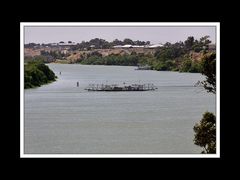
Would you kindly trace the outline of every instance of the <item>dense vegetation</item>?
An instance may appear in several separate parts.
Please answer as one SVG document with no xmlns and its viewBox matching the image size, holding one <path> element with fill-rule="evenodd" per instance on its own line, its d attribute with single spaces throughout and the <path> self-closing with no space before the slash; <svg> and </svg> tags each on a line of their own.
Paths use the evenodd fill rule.
<svg viewBox="0 0 240 180">
<path fill-rule="evenodd" d="M 209 53 L 204 56 L 202 62 L 202 74 L 206 76 L 206 80 L 202 82 L 204 86 L 205 89 L 209 92 L 216 93 L 216 53 Z"/>
<path fill-rule="evenodd" d="M 213 113 L 207 112 L 203 113 L 203 117 L 200 121 L 200 122 L 195 125 L 193 129 L 195 133 L 194 138 L 194 143 L 199 146 L 204 148 L 203 149 L 202 153 L 216 153 L 216 117 Z M 211 93 L 216 94 L 216 54 L 214 53 L 209 53 L 204 56 L 202 62 L 202 74 L 206 76 L 206 81 L 205 79 L 202 83 L 207 91 Z"/>
<path fill-rule="evenodd" d="M 187 41 L 182 42 L 178 42 L 174 44 L 169 43 L 165 43 L 164 46 L 156 50 L 156 51 L 153 55 L 149 54 L 141 54 L 133 53 L 129 55 L 112 55 L 104 57 L 100 54 L 96 52 L 96 53 L 81 60 L 77 61 L 83 64 L 104 65 L 120 65 L 135 66 L 139 64 L 146 65 L 146 64 L 151 66 L 153 70 L 162 71 L 166 71 L 166 70 L 170 71 L 191 72 L 202 72 L 202 65 L 201 61 L 196 61 L 191 58 L 191 53 L 197 53 L 208 54 L 208 46 L 211 41 L 208 40 L 209 36 L 205 36 L 199 40 L 194 40 L 194 37 L 188 37 Z"/>
<path fill-rule="evenodd" d="M 200 122 L 195 125 L 193 129 L 194 129 L 195 134 L 194 139 L 194 143 L 199 146 L 204 148 L 205 149 L 201 152 L 204 153 L 216 153 L 216 118 L 214 114 L 209 112 L 205 112 L 203 115 L 203 117 Z"/>
<path fill-rule="evenodd" d="M 86 64 L 101 65 L 115 65 L 130 66 L 134 66 L 138 65 L 139 62 L 143 61 L 143 58 L 139 56 L 135 55 L 113 55 L 102 57 L 103 56 L 99 56 L 93 55 L 95 56 L 91 56 L 79 62 L 82 64 Z"/>
<path fill-rule="evenodd" d="M 55 81 L 56 77 L 53 71 L 41 61 L 33 61 L 26 63 L 24 66 L 24 87 L 25 89 L 30 88 L 37 87 L 50 82 Z"/>
<path fill-rule="evenodd" d="M 203 54 L 207 53 L 209 49 L 208 46 L 211 42 L 212 41 L 208 40 L 209 36 L 205 36 L 199 39 L 201 40 L 197 41 L 199 40 L 194 40 L 194 37 L 190 36 L 191 37 L 188 37 L 186 41 L 182 42 L 178 42 L 174 44 L 168 43 L 166 43 L 163 47 L 158 49 L 154 55 L 156 59 L 156 60 L 152 62 L 151 66 L 156 70 L 168 70 L 172 71 L 189 72 L 201 72 L 202 70 L 202 65 L 200 61 L 195 61 L 191 58 L 190 54 L 193 53 L 198 53 L 202 52 Z"/>
</svg>

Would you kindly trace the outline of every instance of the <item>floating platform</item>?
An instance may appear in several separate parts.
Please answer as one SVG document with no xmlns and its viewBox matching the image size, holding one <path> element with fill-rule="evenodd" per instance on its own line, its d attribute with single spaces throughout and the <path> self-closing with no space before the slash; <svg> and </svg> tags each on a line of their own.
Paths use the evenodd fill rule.
<svg viewBox="0 0 240 180">
<path fill-rule="evenodd" d="M 154 85 L 149 83 L 150 84 L 135 84 L 120 86 L 116 84 L 109 85 L 103 84 L 89 84 L 89 86 L 84 90 L 93 91 L 152 91 L 157 89 Z"/>
</svg>

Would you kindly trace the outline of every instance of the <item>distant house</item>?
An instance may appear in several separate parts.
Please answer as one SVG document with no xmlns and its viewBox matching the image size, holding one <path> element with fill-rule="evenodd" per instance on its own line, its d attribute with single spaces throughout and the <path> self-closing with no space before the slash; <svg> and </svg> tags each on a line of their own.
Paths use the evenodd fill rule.
<svg viewBox="0 0 240 180">
<path fill-rule="evenodd" d="M 51 43 L 51 46 L 57 46 L 59 44 L 57 43 Z"/>
<path fill-rule="evenodd" d="M 125 44 L 127 45 L 123 45 L 122 48 L 132 48 L 133 46 L 134 45 Z"/>
<path fill-rule="evenodd" d="M 95 48 L 95 45 L 90 45 L 90 48 L 93 49 Z"/>
<path fill-rule="evenodd" d="M 63 54 L 67 54 L 68 50 L 66 49 L 65 49 L 60 52 Z"/>
<path fill-rule="evenodd" d="M 147 46 L 144 48 L 156 48 L 163 47 L 163 44 L 155 44 Z"/>
<path fill-rule="evenodd" d="M 113 46 L 113 48 L 122 48 L 122 45 L 115 45 L 117 46 Z"/>
<path fill-rule="evenodd" d="M 133 45 L 125 44 L 127 45 L 118 45 L 112 47 L 114 48 L 133 48 Z"/>
<path fill-rule="evenodd" d="M 124 45 L 117 45 L 112 47 L 115 48 L 131 48 L 140 47 L 138 46 L 128 44 Z"/>
<path fill-rule="evenodd" d="M 148 45 L 144 46 L 136 45 L 131 45 L 128 44 L 124 45 L 117 45 L 112 47 L 115 48 L 156 48 L 164 46 L 161 44 Z"/>
<path fill-rule="evenodd" d="M 136 48 L 144 48 L 146 46 L 134 45 L 131 47 Z"/>
</svg>

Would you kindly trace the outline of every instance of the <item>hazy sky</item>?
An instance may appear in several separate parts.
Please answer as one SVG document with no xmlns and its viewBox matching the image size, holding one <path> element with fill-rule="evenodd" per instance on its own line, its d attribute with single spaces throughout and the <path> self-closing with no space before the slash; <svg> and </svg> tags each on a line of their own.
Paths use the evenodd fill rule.
<svg viewBox="0 0 240 180">
<path fill-rule="evenodd" d="M 78 43 L 84 41 L 88 41 L 94 38 L 99 38 L 104 39 L 108 41 L 112 41 L 116 39 L 122 40 L 126 38 L 129 38 L 133 40 L 150 41 L 152 44 L 157 43 L 164 43 L 169 42 L 173 43 L 186 40 L 188 36 L 194 36 L 195 40 L 206 35 L 209 35 L 212 42 L 215 43 L 216 33 L 216 27 L 212 26 L 198 27 L 152 27 L 46 27 L 25 27 L 24 30 L 25 43 L 32 43 L 30 42 L 39 43 L 56 43 L 62 41 L 72 41 Z"/>
</svg>

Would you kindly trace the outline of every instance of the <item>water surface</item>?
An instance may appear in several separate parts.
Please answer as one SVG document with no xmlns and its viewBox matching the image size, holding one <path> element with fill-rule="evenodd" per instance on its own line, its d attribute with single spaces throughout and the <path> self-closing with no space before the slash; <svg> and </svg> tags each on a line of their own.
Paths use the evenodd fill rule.
<svg viewBox="0 0 240 180">
<path fill-rule="evenodd" d="M 133 70 L 137 67 L 111 66 L 97 66 L 73 64 L 49 64 L 49 67 L 55 72 L 58 77 L 57 81 L 52 83 L 38 88 L 25 90 L 25 104 L 24 137 L 25 143 L 24 147 L 25 153 L 117 153 L 173 153 L 177 154 L 188 153 L 200 153 L 201 149 L 193 143 L 194 132 L 193 127 L 201 118 L 205 111 L 215 112 L 215 95 L 208 93 L 202 88 L 192 86 L 199 80 L 205 79 L 201 74 L 195 73 L 162 72 L 154 71 L 141 71 Z M 133 92 L 89 92 L 83 89 L 90 83 L 116 83 L 121 85 L 124 83 L 153 83 L 159 88 L 155 91 Z M 75 85 L 79 81 L 79 88 Z"/>
</svg>

